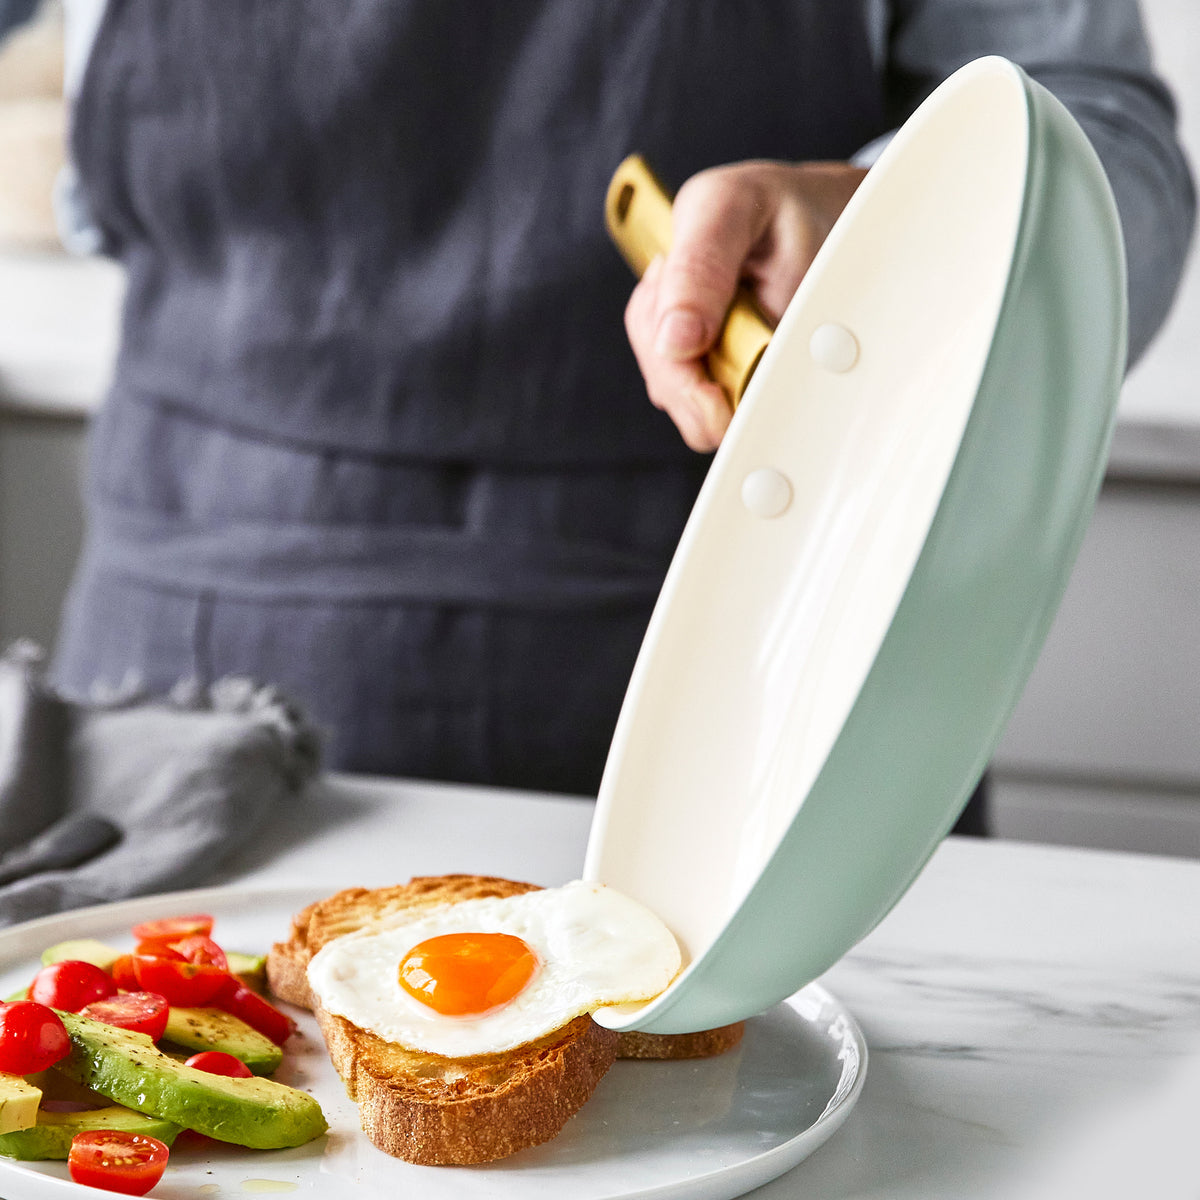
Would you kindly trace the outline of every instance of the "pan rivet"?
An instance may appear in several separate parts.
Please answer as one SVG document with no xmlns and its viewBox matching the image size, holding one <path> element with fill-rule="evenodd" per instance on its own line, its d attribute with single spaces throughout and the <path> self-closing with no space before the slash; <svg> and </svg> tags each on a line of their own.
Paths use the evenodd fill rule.
<svg viewBox="0 0 1200 1200">
<path fill-rule="evenodd" d="M 768 518 L 780 515 L 790 504 L 792 493 L 790 482 L 780 471 L 769 467 L 763 467 L 750 472 L 743 481 L 741 494 L 744 505 L 751 513 L 759 517 Z"/>
<path fill-rule="evenodd" d="M 838 324 L 826 323 L 816 328 L 811 336 L 810 343 L 810 352 L 815 362 L 820 366 L 832 372 L 841 373 L 847 372 L 857 363 L 859 348 L 856 338 L 848 329 Z"/>
</svg>

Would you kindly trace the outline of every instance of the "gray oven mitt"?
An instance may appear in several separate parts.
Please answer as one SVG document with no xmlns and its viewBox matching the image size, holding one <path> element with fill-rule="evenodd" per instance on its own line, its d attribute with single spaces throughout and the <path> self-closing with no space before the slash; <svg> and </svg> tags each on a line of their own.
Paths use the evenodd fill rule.
<svg viewBox="0 0 1200 1200">
<path fill-rule="evenodd" d="M 267 815 L 291 804 L 318 769 L 319 739 L 300 712 L 275 689 L 232 677 L 205 688 L 182 686 L 167 698 L 124 697 L 105 704 L 78 703 L 60 696 L 45 682 L 41 652 L 21 643 L 0 657 L 0 926 L 84 905 L 200 885 L 214 875 L 226 856 L 254 834 Z"/>
</svg>

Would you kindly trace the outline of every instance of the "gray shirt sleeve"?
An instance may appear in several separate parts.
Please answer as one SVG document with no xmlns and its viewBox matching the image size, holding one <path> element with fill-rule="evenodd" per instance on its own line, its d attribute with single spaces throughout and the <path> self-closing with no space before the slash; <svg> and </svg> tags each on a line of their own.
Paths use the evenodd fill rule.
<svg viewBox="0 0 1200 1200">
<path fill-rule="evenodd" d="M 1167 315 L 1181 276 L 1195 219 L 1195 193 L 1189 169 L 1176 136 L 1176 110 L 1171 94 L 1155 72 L 1136 0 L 893 0 L 881 35 L 882 67 L 896 124 L 942 80 L 965 63 L 986 54 L 999 54 L 1017 63 L 1062 101 L 1087 133 L 1106 169 L 1120 211 L 1129 269 L 1130 332 L 1129 362 L 1139 357 Z"/>
</svg>

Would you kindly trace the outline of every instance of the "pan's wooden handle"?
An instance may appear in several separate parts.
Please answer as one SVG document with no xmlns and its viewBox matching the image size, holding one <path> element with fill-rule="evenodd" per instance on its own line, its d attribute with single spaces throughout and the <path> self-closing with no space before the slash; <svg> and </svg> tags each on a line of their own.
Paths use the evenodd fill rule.
<svg viewBox="0 0 1200 1200">
<path fill-rule="evenodd" d="M 654 257 L 666 253 L 671 243 L 671 199 L 640 155 L 631 155 L 619 165 L 609 185 L 605 206 L 606 224 L 610 235 L 639 279 Z M 739 288 L 722 326 L 717 342 L 707 357 L 708 371 L 727 393 L 732 407 L 736 408 L 772 334 L 772 327 L 745 288 Z"/>
</svg>

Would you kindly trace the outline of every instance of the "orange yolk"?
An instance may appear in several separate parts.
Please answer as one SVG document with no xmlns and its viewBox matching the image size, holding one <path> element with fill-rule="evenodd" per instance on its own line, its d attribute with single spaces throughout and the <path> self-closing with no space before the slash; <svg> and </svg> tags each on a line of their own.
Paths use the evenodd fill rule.
<svg viewBox="0 0 1200 1200">
<path fill-rule="evenodd" d="M 534 952 L 522 939 L 509 934 L 465 932 L 436 936 L 414 946 L 399 965 L 400 985 L 417 1000 L 440 1013 L 455 1016 L 478 1015 L 509 1002 L 527 985 L 539 962 Z"/>
</svg>

